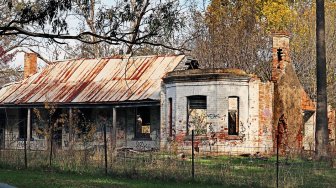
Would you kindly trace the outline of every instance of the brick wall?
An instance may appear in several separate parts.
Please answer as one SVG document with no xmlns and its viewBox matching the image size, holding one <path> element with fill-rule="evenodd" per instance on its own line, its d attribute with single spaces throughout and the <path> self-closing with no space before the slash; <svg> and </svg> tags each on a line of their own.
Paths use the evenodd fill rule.
<svg viewBox="0 0 336 188">
<path fill-rule="evenodd" d="M 335 130 L 336 126 L 336 110 L 334 109 L 330 106 L 328 108 L 328 123 L 329 137 L 329 141 L 331 145 L 331 146 L 335 146 L 336 145 L 335 142 L 335 138 L 336 134 Z"/>
<path fill-rule="evenodd" d="M 272 80 L 274 83 L 274 91 L 273 130 L 277 130 L 278 127 L 279 131 L 273 131 L 273 141 L 276 138 L 278 133 L 280 138 L 280 152 L 283 154 L 290 152 L 297 153 L 301 151 L 303 144 L 303 128 L 304 130 L 303 122 L 302 107 L 301 103 L 302 99 L 302 86 L 300 82 L 290 61 L 289 50 L 289 35 L 286 33 L 275 33 L 273 37 L 273 50 L 272 73 Z M 277 49 L 282 49 L 283 55 L 279 62 L 277 51 Z M 276 142 L 274 142 L 274 148 L 276 148 Z"/>
<path fill-rule="evenodd" d="M 275 82 L 279 80 L 280 78 L 284 73 L 285 69 L 287 65 L 290 61 L 290 55 L 289 57 L 290 52 L 289 43 L 289 34 L 284 32 L 282 33 L 274 33 L 273 38 L 272 57 L 273 55 L 272 66 L 271 64 L 272 71 L 271 80 Z M 281 56 L 282 60 L 280 62 L 278 56 L 278 50 L 280 49 L 282 54 Z"/>
<path fill-rule="evenodd" d="M 265 83 L 260 83 L 259 88 L 259 130 L 258 130 L 260 137 L 260 145 L 265 147 L 266 148 L 267 148 L 266 152 L 271 153 L 272 153 L 273 149 L 273 142 L 274 140 L 272 136 L 273 130 L 273 108 L 274 84 L 271 82 L 267 82 Z"/>
<path fill-rule="evenodd" d="M 34 53 L 25 53 L 24 58 L 24 78 L 26 78 L 36 73 L 37 71 L 37 55 Z"/>
</svg>

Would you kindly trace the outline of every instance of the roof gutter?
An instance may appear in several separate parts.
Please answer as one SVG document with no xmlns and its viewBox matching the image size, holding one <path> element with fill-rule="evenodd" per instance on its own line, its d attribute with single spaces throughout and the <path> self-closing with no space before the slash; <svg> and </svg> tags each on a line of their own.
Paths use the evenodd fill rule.
<svg viewBox="0 0 336 188">
<path fill-rule="evenodd" d="M 116 102 L 110 103 L 112 102 L 98 103 L 49 103 L 49 105 L 53 105 L 58 108 L 113 108 L 111 107 L 120 108 L 132 107 L 145 106 L 160 106 L 160 101 L 158 100 L 148 100 L 144 101 L 134 101 Z M 31 104 L 2 104 L 0 105 L 0 109 L 9 108 L 15 108 L 13 109 L 20 108 L 44 108 L 47 103 L 35 103 Z"/>
</svg>

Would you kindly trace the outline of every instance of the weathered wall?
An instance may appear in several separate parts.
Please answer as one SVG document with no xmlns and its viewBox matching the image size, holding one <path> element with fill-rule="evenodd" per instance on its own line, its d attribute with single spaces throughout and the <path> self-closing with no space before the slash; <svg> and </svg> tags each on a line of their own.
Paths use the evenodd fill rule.
<svg viewBox="0 0 336 188">
<path fill-rule="evenodd" d="M 26 110 L 22 117 L 19 116 L 20 112 L 20 109 L 6 109 L 6 111 L 3 117 L 6 118 L 1 122 L 5 124 L 0 126 L 6 130 L 2 133 L 4 133 L 2 143 L 5 149 L 24 149 L 24 140 L 19 138 L 19 124 L 22 123 L 26 126 L 26 116 L 27 118 Z M 44 138 L 42 139 L 38 137 L 35 131 L 32 131 L 31 140 L 28 142 L 31 144 L 26 147 L 32 150 L 43 150 L 47 149 L 47 144 L 45 139 Z"/>
<path fill-rule="evenodd" d="M 160 106 L 151 106 L 150 109 L 150 119 L 151 123 L 150 134 L 150 140 L 135 139 L 135 125 L 136 121 L 135 120 L 136 116 L 134 108 L 118 108 L 117 111 L 117 148 L 131 148 L 135 150 L 143 151 L 152 150 L 156 150 L 160 148 Z"/>
<path fill-rule="evenodd" d="M 273 126 L 273 111 L 274 89 L 274 85 L 272 82 L 268 82 L 262 83 L 262 81 L 259 85 L 259 132 L 260 138 L 259 143 L 261 147 L 265 147 L 265 152 L 272 153 L 273 151 L 273 144 L 274 140 L 272 135 L 274 131 Z"/>
<path fill-rule="evenodd" d="M 282 154 L 288 153 L 297 153 L 301 151 L 303 144 L 302 145 L 303 137 L 303 114 L 301 102 L 302 98 L 302 86 L 294 70 L 293 66 L 290 62 L 289 36 L 285 33 L 277 33 L 273 38 L 273 42 L 272 81 L 275 81 L 274 88 L 274 119 L 273 129 L 278 131 L 274 131 L 273 138 L 275 141 L 279 133 L 279 146 Z M 282 54 L 280 59 L 279 59 L 278 49 L 282 49 Z M 276 148 L 277 142 L 274 142 L 274 148 Z"/>
<path fill-rule="evenodd" d="M 303 144 L 303 148 L 304 150 L 313 151 L 315 150 L 315 133 L 316 117 L 316 113 L 315 113 L 305 122 L 304 127 L 304 131 Z"/>
<path fill-rule="evenodd" d="M 92 138 L 88 142 L 84 142 L 73 129 L 76 127 L 67 125 L 71 123 L 69 109 L 61 109 L 62 113 L 67 114 L 64 126 L 61 129 L 61 137 L 58 141 L 61 143 L 54 143 L 56 148 L 56 145 L 64 150 L 71 149 L 76 149 L 94 148 L 100 150 L 104 147 L 104 124 L 106 125 L 107 131 L 107 143 L 109 148 L 112 143 L 112 108 L 93 108 L 90 116 L 85 118 L 94 126 L 94 133 Z M 150 140 L 140 140 L 134 138 L 135 134 L 134 132 L 135 124 L 135 108 L 117 108 L 116 113 L 117 118 L 116 119 L 117 124 L 116 129 L 116 148 L 130 148 L 136 150 L 154 150 L 159 149 L 160 131 L 160 106 L 153 106 L 149 108 L 151 125 L 150 136 Z M 7 109 L 7 115 L 8 119 L 6 123 L 6 127 L 3 125 L 0 126 L 5 128 L 5 148 L 10 149 L 24 149 L 24 141 L 19 139 L 19 129 L 18 122 L 25 121 L 25 127 L 26 125 L 26 120 L 27 116 L 19 117 L 19 109 Z M 32 150 L 47 150 L 50 144 L 46 136 L 38 133 L 36 128 L 43 128 L 47 127 L 47 114 L 45 110 L 39 109 L 40 116 L 38 119 L 32 115 L 32 138 L 30 142 L 30 146 L 26 146 Z"/>
<path fill-rule="evenodd" d="M 302 135 L 303 127 L 303 118 L 301 106 L 301 86 L 299 81 L 297 77 L 291 64 L 287 65 L 284 75 L 275 83 L 274 92 L 274 131 L 279 125 L 280 145 L 280 149 L 283 153 L 287 150 L 294 152 L 298 152 L 302 149 L 302 145 L 303 133 Z M 279 120 L 282 115 L 284 115 L 285 125 L 280 125 Z M 276 138 L 276 133 L 274 133 L 274 138 Z M 280 127 L 283 126 L 283 128 Z"/>
<path fill-rule="evenodd" d="M 207 97 L 206 122 L 206 134 L 196 136 L 196 142 L 201 152 L 225 153 L 236 154 L 262 152 L 267 154 L 272 147 L 268 141 L 262 140 L 267 137 L 267 133 L 260 133 L 260 131 L 264 131 L 263 127 L 259 127 L 259 119 L 260 115 L 259 106 L 259 102 L 260 80 L 255 78 L 243 80 L 230 79 L 214 81 L 183 82 L 166 84 L 163 88 L 165 90 L 162 95 L 162 114 L 165 116 L 162 121 L 161 129 L 166 131 L 161 131 L 161 137 L 165 140 L 174 140 L 178 145 L 180 151 L 191 151 L 191 137 L 187 133 L 187 96 L 201 95 Z M 239 135 L 228 135 L 228 102 L 229 96 L 234 96 L 239 97 Z M 169 138 L 168 133 L 168 98 L 172 98 L 173 108 L 172 116 L 173 124 L 173 138 Z M 163 141 L 161 145 L 169 149 L 169 142 Z M 262 90 L 270 90 L 271 85 Z M 272 104 L 264 103 L 265 108 Z M 263 123 L 269 123 L 264 118 Z M 271 127 L 270 130 L 265 130 L 266 132 L 271 131 Z"/>
<path fill-rule="evenodd" d="M 314 113 L 305 124 L 304 127 L 304 135 L 303 146 L 305 150 L 310 150 L 314 151 L 315 149 L 315 133 L 316 117 L 316 113 Z M 335 151 L 335 137 L 336 131 L 335 133 L 336 124 L 336 120 L 335 116 L 336 111 L 329 106 L 328 109 L 328 125 L 329 141 L 331 148 L 331 149 Z"/>
<path fill-rule="evenodd" d="M 335 145 L 336 140 L 335 142 L 336 131 L 335 129 L 336 127 L 336 110 L 334 109 L 330 106 L 328 108 L 328 125 L 329 137 L 329 141 L 332 147 L 335 147 L 336 143 Z"/>
</svg>

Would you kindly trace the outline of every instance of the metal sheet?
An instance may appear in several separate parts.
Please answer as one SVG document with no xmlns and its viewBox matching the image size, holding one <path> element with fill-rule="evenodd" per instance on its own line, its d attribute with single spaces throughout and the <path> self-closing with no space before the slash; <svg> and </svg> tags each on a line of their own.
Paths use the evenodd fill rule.
<svg viewBox="0 0 336 188">
<path fill-rule="evenodd" d="M 166 73 L 171 71 L 185 58 L 183 54 L 178 56 L 148 56 L 107 58 L 91 59 L 81 59 L 64 61 L 55 63 L 46 67 L 40 72 L 18 83 L 11 84 L 0 89 L 0 104 L 16 104 L 53 103 L 99 103 L 108 102 L 131 101 L 151 99 L 160 100 L 161 79 Z"/>
</svg>

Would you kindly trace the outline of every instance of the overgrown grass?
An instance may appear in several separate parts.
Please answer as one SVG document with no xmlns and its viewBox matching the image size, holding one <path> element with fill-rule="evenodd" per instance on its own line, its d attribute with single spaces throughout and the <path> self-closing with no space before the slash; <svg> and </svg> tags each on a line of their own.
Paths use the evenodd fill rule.
<svg viewBox="0 0 336 188">
<path fill-rule="evenodd" d="M 48 153 L 38 152 L 28 154 L 28 168 L 35 171 L 32 173 L 47 172 L 51 177 L 62 178 L 63 173 L 75 175 L 66 181 L 72 186 L 72 179 L 76 179 L 78 176 L 87 179 L 86 177 L 92 177 L 93 182 L 102 179 L 107 182 L 106 186 L 103 183 L 97 187 L 105 187 L 118 186 L 112 177 L 132 179 L 137 187 L 141 187 L 141 182 L 154 184 L 159 181 L 158 186 L 164 184 L 173 186 L 181 184 L 185 186 L 189 185 L 189 182 L 194 182 L 195 185 L 199 185 L 233 187 L 275 187 L 277 178 L 276 175 L 276 157 L 267 158 L 224 156 L 213 157 L 209 156 L 196 156 L 195 163 L 195 180 L 192 179 L 191 171 L 191 161 L 189 155 L 185 159 L 166 153 L 125 153 L 114 158 L 108 158 L 108 177 L 101 176 L 104 172 L 104 160 L 96 156 L 83 156 L 84 153 L 69 152 L 58 153 L 54 156 L 51 167 L 48 166 Z M 279 186 L 284 187 L 335 187 L 336 183 L 336 170 L 330 164 L 330 162 L 319 162 L 306 160 L 302 158 L 297 158 L 287 159 L 281 157 L 279 167 Z M 15 153 L 11 158 L 7 153 L 2 153 L 0 160 L 0 167 L 7 169 L 23 169 L 22 153 Z M 95 185 L 87 181 L 82 183 L 84 186 L 95 187 Z M 82 185 L 78 185 L 74 182 L 74 188 Z M 50 182 L 59 181 L 51 179 Z M 116 179 L 128 182 L 124 179 Z M 134 186 L 126 184 L 125 186 Z"/>
<path fill-rule="evenodd" d="M 167 188 L 177 188 L 182 187 L 191 188 L 212 187 L 214 188 L 222 186 L 216 185 L 210 185 L 195 183 L 186 183 L 166 182 L 158 181 L 136 180 L 122 178 L 118 178 L 109 176 L 95 175 L 80 174 L 70 173 L 62 173 L 26 170 L 10 170 L 0 169 L 0 182 L 2 182 L 22 188 L 46 188 L 44 187 L 52 188 L 65 187 L 82 188 L 101 187 L 108 188 L 106 187 L 127 188 L 154 188 L 158 187 Z"/>
</svg>

